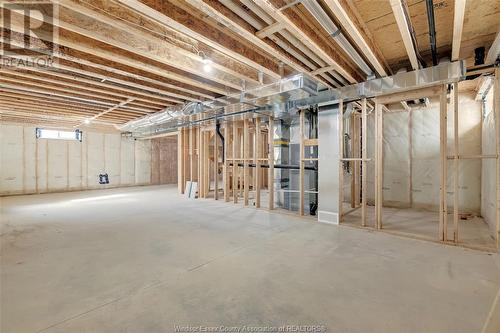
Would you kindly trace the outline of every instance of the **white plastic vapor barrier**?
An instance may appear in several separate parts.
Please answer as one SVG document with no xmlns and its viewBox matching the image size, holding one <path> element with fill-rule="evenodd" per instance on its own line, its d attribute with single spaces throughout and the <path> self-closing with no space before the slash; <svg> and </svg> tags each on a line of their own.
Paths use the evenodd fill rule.
<svg viewBox="0 0 500 333">
<path fill-rule="evenodd" d="M 481 194 L 481 214 L 489 226 L 491 231 L 494 233 L 496 232 L 496 207 L 495 203 L 496 199 L 496 167 L 497 167 L 495 159 L 485 159 L 482 164 L 482 179 L 481 183 L 482 187 Z M 483 147 L 482 148 L 482 153 L 486 155 L 496 154 L 495 126 L 494 122 L 493 101 L 493 90 L 492 88 L 487 96 L 484 107 L 486 116 L 483 121 L 482 136 Z"/>
<path fill-rule="evenodd" d="M 74 140 L 70 141 L 66 140 L 36 138 L 35 126 L 27 126 L 19 124 L 0 124 L 0 195 L 40 193 L 103 188 L 134 185 L 151 184 L 151 140 L 135 140 L 129 137 L 124 137 L 117 133 L 102 133 L 85 131 L 82 142 Z M 108 173 L 110 183 L 105 185 L 99 184 L 99 174 Z"/>
<path fill-rule="evenodd" d="M 429 108 L 423 106 L 413 108 L 410 114 L 401 108 L 400 112 L 383 112 L 383 190 L 384 206 L 405 208 L 411 207 L 437 211 L 439 206 L 439 180 L 440 157 L 439 122 L 439 105 L 438 100 L 432 100 Z M 481 155 L 481 103 L 475 101 L 472 93 L 460 92 L 459 127 L 460 154 L 467 155 Z M 459 200 L 460 212 L 475 214 L 479 215 L 481 210 L 481 160 L 467 159 L 459 161 Z M 367 154 L 369 158 L 373 158 L 375 145 L 374 126 L 374 118 L 372 113 L 368 118 Z M 367 198 L 369 205 L 374 203 L 374 163 L 370 162 L 367 168 Z M 447 197 L 449 209 L 453 208 L 453 159 L 448 161 Z M 453 109 L 451 105 L 448 114 L 448 155 L 453 155 Z M 345 173 L 344 201 L 350 202 L 350 174 Z"/>
</svg>

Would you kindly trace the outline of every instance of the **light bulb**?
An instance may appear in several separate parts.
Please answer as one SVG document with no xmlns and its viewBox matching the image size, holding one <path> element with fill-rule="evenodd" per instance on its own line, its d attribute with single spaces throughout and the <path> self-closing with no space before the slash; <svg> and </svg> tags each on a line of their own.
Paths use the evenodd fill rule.
<svg viewBox="0 0 500 333">
<path fill-rule="evenodd" d="M 90 124 L 90 120 L 89 119 L 85 119 L 84 122 L 86 124 Z"/>
<path fill-rule="evenodd" d="M 206 57 L 204 57 L 202 61 L 204 65 L 203 66 L 204 71 L 208 73 L 209 72 L 212 70 L 212 60 Z"/>
</svg>

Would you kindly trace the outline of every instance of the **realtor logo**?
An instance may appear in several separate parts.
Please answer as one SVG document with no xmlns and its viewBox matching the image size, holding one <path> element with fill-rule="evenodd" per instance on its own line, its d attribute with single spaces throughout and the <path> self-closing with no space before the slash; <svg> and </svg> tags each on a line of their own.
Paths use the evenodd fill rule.
<svg viewBox="0 0 500 333">
<path fill-rule="evenodd" d="M 0 54 L 2 57 L 2 65 L 11 66 L 50 66 L 54 60 L 53 56 L 58 52 L 58 30 L 57 26 L 58 10 L 58 5 L 51 1 L 4 1 L 0 0 L 1 22 L 1 45 Z"/>
</svg>

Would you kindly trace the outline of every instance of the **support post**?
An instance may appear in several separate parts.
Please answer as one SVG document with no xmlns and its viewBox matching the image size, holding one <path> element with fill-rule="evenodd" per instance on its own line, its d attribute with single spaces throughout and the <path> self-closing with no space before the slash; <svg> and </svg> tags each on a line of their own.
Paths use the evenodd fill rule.
<svg viewBox="0 0 500 333">
<path fill-rule="evenodd" d="M 274 209 L 274 119 L 271 115 L 269 118 L 268 134 L 269 154 L 269 158 L 268 165 L 269 163 L 268 176 L 269 202 L 268 206 L 270 211 Z"/>
</svg>

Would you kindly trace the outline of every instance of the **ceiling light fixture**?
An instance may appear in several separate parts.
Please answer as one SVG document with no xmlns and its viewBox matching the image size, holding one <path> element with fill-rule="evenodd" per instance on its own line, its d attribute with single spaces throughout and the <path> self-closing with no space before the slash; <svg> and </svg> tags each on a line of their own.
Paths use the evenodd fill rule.
<svg viewBox="0 0 500 333">
<path fill-rule="evenodd" d="M 203 66 L 204 71 L 208 73 L 209 72 L 212 70 L 212 60 L 206 57 L 204 57 L 202 61 L 204 65 Z"/>
<path fill-rule="evenodd" d="M 195 49 L 197 53 L 199 57 L 200 55 L 203 64 L 203 68 L 204 72 L 208 73 L 212 71 L 212 65 L 213 61 L 205 54 L 206 53 L 195 48 Z"/>
<path fill-rule="evenodd" d="M 90 124 L 90 119 L 85 119 L 84 122 L 86 124 Z"/>
</svg>

